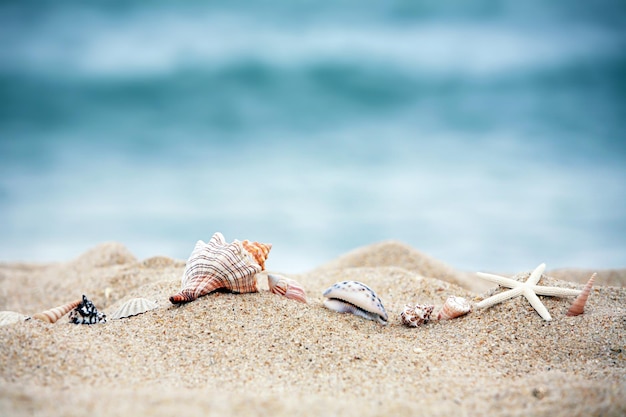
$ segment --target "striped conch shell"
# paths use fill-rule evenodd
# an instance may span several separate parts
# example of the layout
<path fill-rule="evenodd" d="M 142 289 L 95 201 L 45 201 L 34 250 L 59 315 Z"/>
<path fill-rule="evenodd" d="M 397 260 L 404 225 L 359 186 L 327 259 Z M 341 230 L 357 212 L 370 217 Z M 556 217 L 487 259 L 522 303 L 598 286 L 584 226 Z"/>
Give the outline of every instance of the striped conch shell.
<path fill-rule="evenodd" d="M 442 308 L 439 312 L 437 318 L 439 320 L 444 320 L 456 318 L 460 316 L 464 315 L 470 312 L 471 308 L 469 301 L 462 297 L 451 296 L 447 298 L 447 299 Z"/>
<path fill-rule="evenodd" d="M 584 312 L 584 308 L 591 291 L 597 273 L 594 273 L 590 278 L 584 287 L 582 291 L 573 302 L 566 314 L 566 316 L 576 316 L 581 314 Z"/>
<path fill-rule="evenodd" d="M 324 302 L 324 306 L 329 309 L 341 313 L 351 313 L 369 320 L 376 321 L 383 325 L 387 324 L 388 317 L 384 307 L 380 299 L 373 290 L 363 283 L 356 281 L 344 281 L 335 284 L 324 291 L 323 296 L 327 298 Z"/>
<path fill-rule="evenodd" d="M 32 318 L 49 323 L 54 323 L 74 309 L 81 303 L 82 299 L 78 299 L 71 302 L 33 315 Z"/>
<path fill-rule="evenodd" d="M 141 314 L 146 312 L 157 308 L 158 304 L 145 298 L 134 298 L 127 301 L 122 305 L 112 314 L 111 319 L 118 319 L 125 318 Z"/>
<path fill-rule="evenodd" d="M 228 244 L 221 233 L 216 232 L 208 243 L 198 240 L 187 262 L 182 279 L 181 291 L 169 298 L 170 302 L 177 304 L 189 302 L 217 290 L 224 290 L 236 293 L 250 293 L 258 291 L 256 276 L 262 269 L 255 257 L 246 250 L 241 242 L 236 240 Z"/>
<path fill-rule="evenodd" d="M 403 311 L 400 315 L 402 323 L 407 326 L 412 327 L 417 327 L 430 321 L 430 317 L 433 311 L 434 307 L 433 305 L 416 305 L 406 304 Z"/>
<path fill-rule="evenodd" d="M 268 284 L 270 292 L 304 303 L 307 303 L 305 291 L 299 283 L 293 280 L 280 275 L 268 274 Z"/>
<path fill-rule="evenodd" d="M 272 245 L 263 243 L 255 242 L 251 242 L 247 240 L 240 242 L 244 248 L 250 253 L 261 267 L 263 271 L 265 268 L 265 262 L 272 247 Z"/>

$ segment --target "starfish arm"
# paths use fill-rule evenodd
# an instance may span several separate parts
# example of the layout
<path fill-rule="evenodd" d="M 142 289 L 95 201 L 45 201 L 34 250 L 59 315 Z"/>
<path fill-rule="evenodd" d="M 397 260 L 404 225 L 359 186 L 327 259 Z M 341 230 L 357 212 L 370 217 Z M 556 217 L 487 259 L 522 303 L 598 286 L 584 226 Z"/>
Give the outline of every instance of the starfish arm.
<path fill-rule="evenodd" d="M 481 301 L 481 302 L 477 303 L 477 307 L 482 308 L 487 308 L 506 300 L 520 295 L 523 291 L 522 287 L 516 288 L 502 292 Z"/>
<path fill-rule="evenodd" d="M 541 264 L 535 268 L 525 283 L 533 285 L 537 284 L 541 277 L 546 267 L 546 263 Z"/>
<path fill-rule="evenodd" d="M 524 295 L 532 306 L 543 319 L 547 321 L 551 321 L 552 319 L 546 307 L 542 303 L 538 297 L 532 289 L 533 288 L 526 288 L 524 291 Z"/>
<path fill-rule="evenodd" d="M 575 296 L 579 295 L 582 291 L 574 289 L 563 288 L 555 287 L 531 286 L 530 288 L 537 294 L 541 295 L 562 297 L 569 296 Z"/>
<path fill-rule="evenodd" d="M 518 287 L 524 283 L 508 278 L 492 274 L 477 272 L 477 276 L 481 278 L 498 284 L 509 288 L 513 288 Z"/>

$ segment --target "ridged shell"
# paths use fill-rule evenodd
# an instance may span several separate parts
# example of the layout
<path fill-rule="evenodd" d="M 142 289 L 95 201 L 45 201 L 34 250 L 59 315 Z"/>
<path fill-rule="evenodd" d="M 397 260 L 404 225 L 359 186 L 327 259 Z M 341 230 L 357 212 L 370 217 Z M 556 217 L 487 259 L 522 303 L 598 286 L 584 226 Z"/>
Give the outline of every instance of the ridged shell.
<path fill-rule="evenodd" d="M 356 281 L 344 281 L 335 284 L 324 291 L 323 296 L 329 298 L 324 301 L 324 306 L 334 311 L 341 313 L 351 313 L 367 319 L 377 321 L 381 324 L 386 325 L 388 317 L 382 302 L 373 290 L 363 283 Z"/>
<path fill-rule="evenodd" d="M 294 280 L 288 278 L 280 275 L 268 274 L 268 284 L 270 292 L 304 303 L 307 303 L 305 291 L 299 283 Z"/>
<path fill-rule="evenodd" d="M 157 308 L 158 304 L 145 298 L 134 298 L 127 301 L 122 305 L 112 314 L 111 319 L 118 319 L 125 318 L 141 314 L 146 312 Z"/>
<path fill-rule="evenodd" d="M 584 308 L 591 291 L 595 278 L 597 274 L 595 272 L 590 278 L 583 289 L 581 293 L 573 302 L 569 310 L 567 311 L 566 316 L 576 316 L 581 314 L 584 312 Z"/>
<path fill-rule="evenodd" d="M 241 243 L 245 250 L 249 252 L 254 258 L 261 267 L 262 270 L 265 270 L 265 262 L 272 247 L 272 245 L 263 243 L 255 242 L 251 242 L 247 240 L 241 241 Z"/>
<path fill-rule="evenodd" d="M 430 317 L 434 309 L 434 305 L 429 305 L 427 306 L 406 304 L 403 311 L 400 315 L 402 323 L 407 326 L 412 327 L 417 327 L 430 321 Z"/>
<path fill-rule="evenodd" d="M 216 232 L 208 243 L 198 240 L 187 262 L 181 282 L 181 291 L 170 297 L 170 302 L 177 304 L 193 301 L 199 297 L 220 289 L 236 293 L 250 293 L 258 291 L 256 275 L 262 268 L 252 255 L 243 247 L 242 243 L 236 240 L 232 243 L 228 244 L 221 233 Z"/>
<path fill-rule="evenodd" d="M 22 314 L 17 312 L 9 311 L 0 311 L 0 326 L 4 326 L 14 324 L 28 319 L 28 316 Z"/>
<path fill-rule="evenodd" d="M 82 299 L 75 309 L 70 312 L 69 321 L 74 324 L 88 324 L 86 325 L 101 323 L 106 323 L 106 315 L 100 312 L 98 312 L 94 304 L 83 294 Z"/>
<path fill-rule="evenodd" d="M 439 311 L 437 319 L 442 320 L 452 319 L 466 314 L 470 312 L 471 308 L 469 301 L 462 297 L 451 296 L 448 297 L 441 310 Z"/>
<path fill-rule="evenodd" d="M 82 299 L 78 299 L 72 302 L 38 313 L 33 315 L 32 318 L 49 323 L 54 323 L 74 309 L 81 303 Z"/>

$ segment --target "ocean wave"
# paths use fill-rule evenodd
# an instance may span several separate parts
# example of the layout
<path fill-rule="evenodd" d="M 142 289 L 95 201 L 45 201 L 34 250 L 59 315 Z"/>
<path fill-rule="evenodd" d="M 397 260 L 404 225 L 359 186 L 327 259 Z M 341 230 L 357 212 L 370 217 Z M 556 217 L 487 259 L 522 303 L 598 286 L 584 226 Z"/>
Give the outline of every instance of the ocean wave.
<path fill-rule="evenodd" d="M 589 59 L 620 53 L 626 42 L 624 35 L 599 27 L 561 24 L 557 27 L 533 27 L 513 25 L 502 22 L 472 22 L 428 21 L 394 26 L 382 23 L 341 25 L 331 22 L 298 25 L 260 21 L 249 16 L 217 15 L 211 11 L 191 13 L 144 12 L 126 16 L 57 14 L 37 22 L 37 31 L 17 24 L 3 30 L 3 37 L 10 40 L 0 53 L 0 67 L 7 71 L 20 71 L 57 76 L 108 77 L 142 77 L 178 71 L 182 68 L 196 68 L 211 71 L 240 62 L 251 61 L 286 69 L 309 67 L 324 62 L 381 66 L 413 74 L 436 74 L 440 76 L 482 77 L 560 65 L 574 60 Z"/>

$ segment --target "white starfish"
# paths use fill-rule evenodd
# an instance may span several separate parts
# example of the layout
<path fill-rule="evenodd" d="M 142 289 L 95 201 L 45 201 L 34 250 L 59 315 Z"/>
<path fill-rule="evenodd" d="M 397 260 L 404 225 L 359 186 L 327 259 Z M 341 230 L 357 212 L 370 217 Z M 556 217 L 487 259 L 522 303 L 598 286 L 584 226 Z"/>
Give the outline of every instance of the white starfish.
<path fill-rule="evenodd" d="M 532 306 L 544 320 L 548 321 L 552 320 L 550 314 L 537 295 L 558 296 L 572 296 L 580 294 L 580 290 L 552 287 L 539 286 L 537 284 L 546 266 L 545 262 L 535 268 L 526 282 L 522 282 L 512 279 L 496 275 L 479 272 L 477 272 L 478 277 L 512 289 L 497 294 L 486 299 L 478 303 L 477 307 L 482 308 L 486 308 L 515 297 L 522 295 L 529 301 Z"/>

